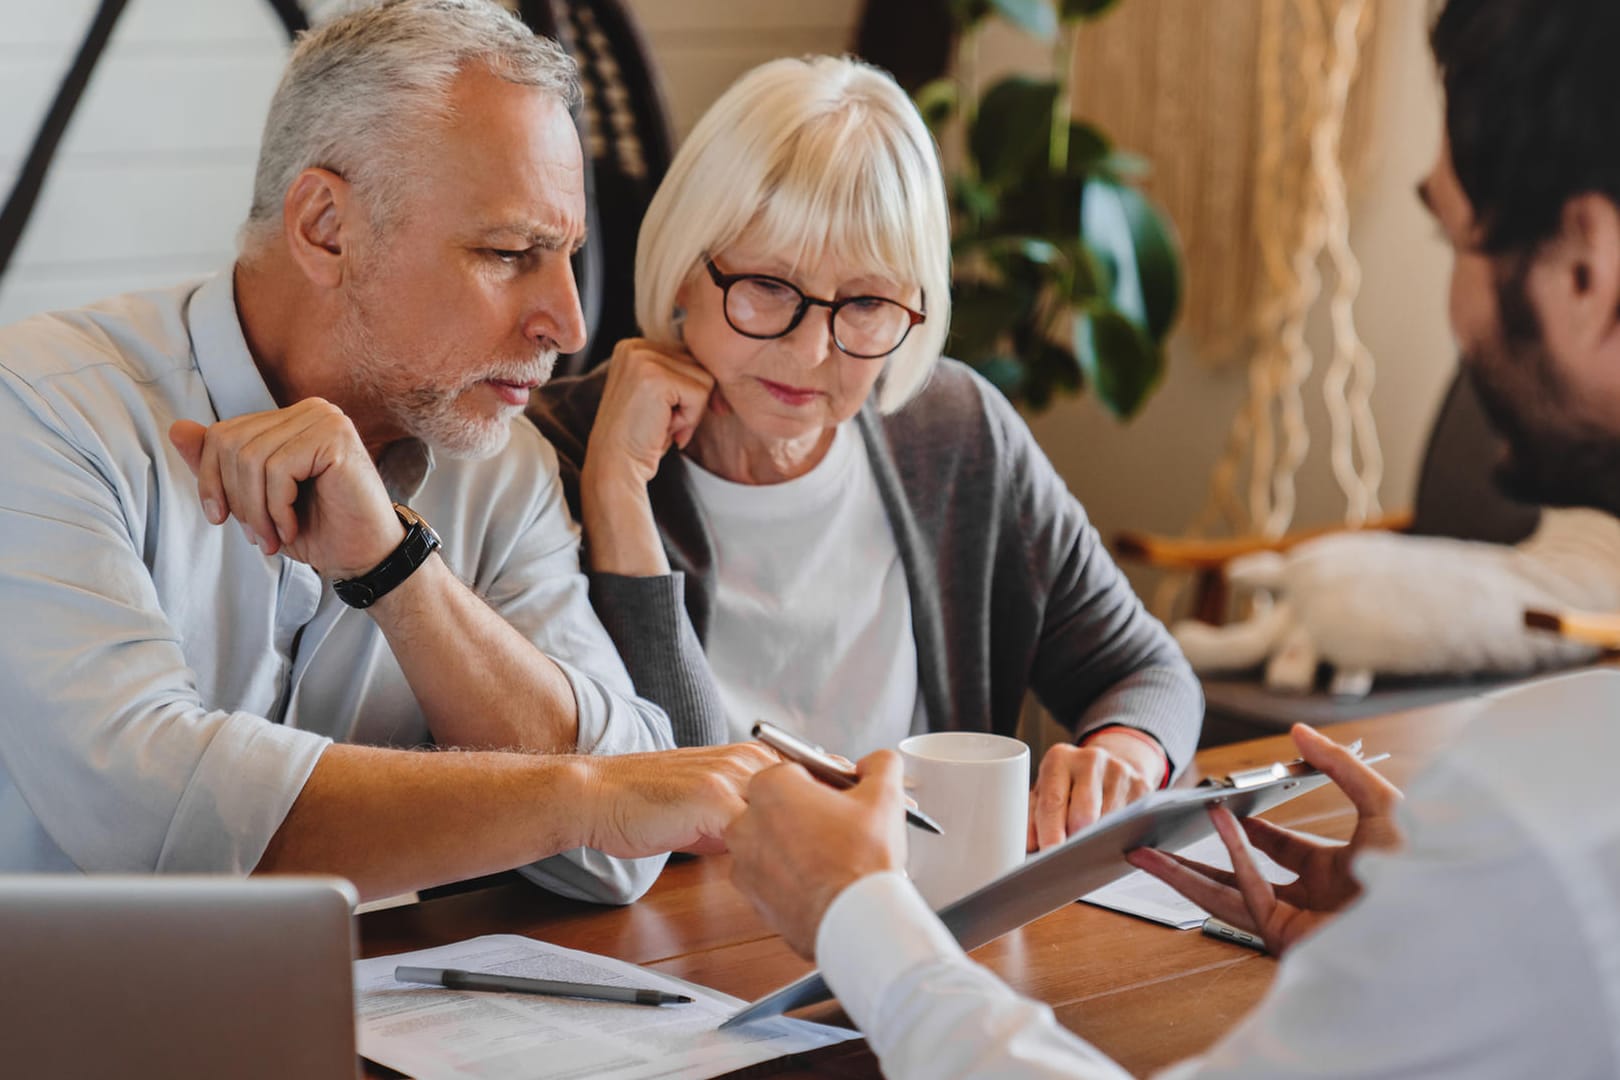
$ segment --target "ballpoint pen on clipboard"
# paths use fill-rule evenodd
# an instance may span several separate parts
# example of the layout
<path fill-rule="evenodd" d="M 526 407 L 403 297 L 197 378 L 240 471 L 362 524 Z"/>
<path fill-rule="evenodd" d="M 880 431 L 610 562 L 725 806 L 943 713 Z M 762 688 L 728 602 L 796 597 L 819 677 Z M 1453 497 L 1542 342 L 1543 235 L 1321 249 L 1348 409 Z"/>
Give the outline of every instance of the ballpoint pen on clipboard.
<path fill-rule="evenodd" d="M 1293 777 L 1316 775 L 1318 770 L 1302 759 L 1286 762 L 1278 762 L 1254 768 L 1235 771 L 1225 776 L 1206 777 L 1197 785 L 1202 788 L 1221 787 L 1240 791 L 1273 781 Z M 1374 764 L 1388 759 L 1390 755 L 1386 753 L 1369 758 L 1362 758 L 1362 740 L 1358 739 L 1347 745 L 1347 750 L 1365 764 Z"/>
<path fill-rule="evenodd" d="M 788 760 L 802 766 L 815 778 L 834 787 L 847 790 L 858 782 L 857 774 L 835 759 L 824 750 L 766 721 L 757 721 L 752 728 L 752 735 Z M 915 807 L 908 806 L 906 812 L 907 822 L 920 830 L 943 836 L 943 830 L 933 819 Z"/>

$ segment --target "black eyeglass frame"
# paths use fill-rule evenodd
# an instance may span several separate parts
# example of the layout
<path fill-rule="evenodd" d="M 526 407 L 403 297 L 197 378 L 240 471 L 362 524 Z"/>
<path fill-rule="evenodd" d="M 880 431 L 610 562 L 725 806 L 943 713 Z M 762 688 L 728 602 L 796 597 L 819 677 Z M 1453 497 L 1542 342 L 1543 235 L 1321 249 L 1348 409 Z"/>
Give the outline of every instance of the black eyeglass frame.
<path fill-rule="evenodd" d="M 874 295 L 851 296 L 836 300 L 827 300 L 810 296 L 794 283 L 773 275 L 754 273 L 728 274 L 721 270 L 712 257 L 705 255 L 704 264 L 713 283 L 722 290 L 722 311 L 729 326 L 740 335 L 756 340 L 774 340 L 789 335 L 797 329 L 811 306 L 827 307 L 829 332 L 839 350 L 856 359 L 879 359 L 891 355 L 903 345 L 913 327 L 926 321 L 926 310 L 918 311 L 891 298 Z M 851 351 L 839 340 L 836 327 L 836 315 L 846 305 L 859 301 L 877 301 L 893 305 L 906 313 L 910 320 L 899 340 L 883 353 L 864 354 Z M 732 285 L 745 280 L 762 280 L 787 288 L 800 297 L 797 308 L 784 330 L 771 334 L 758 334 L 739 328 L 729 313 L 729 293 Z M 926 294 L 922 301 L 926 309 Z"/>

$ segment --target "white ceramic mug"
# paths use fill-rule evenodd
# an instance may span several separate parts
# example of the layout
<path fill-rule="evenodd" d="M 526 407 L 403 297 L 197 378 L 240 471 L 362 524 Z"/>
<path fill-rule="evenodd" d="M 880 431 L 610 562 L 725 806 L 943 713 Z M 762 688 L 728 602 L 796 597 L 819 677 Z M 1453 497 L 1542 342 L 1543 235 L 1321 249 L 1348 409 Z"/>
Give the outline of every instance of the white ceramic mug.
<path fill-rule="evenodd" d="M 910 796 L 942 827 L 943 837 L 908 828 L 908 874 L 925 900 L 937 910 L 1019 865 L 1025 859 L 1030 773 L 1028 746 L 1018 739 L 978 732 L 934 732 L 905 738 L 899 745 Z"/>

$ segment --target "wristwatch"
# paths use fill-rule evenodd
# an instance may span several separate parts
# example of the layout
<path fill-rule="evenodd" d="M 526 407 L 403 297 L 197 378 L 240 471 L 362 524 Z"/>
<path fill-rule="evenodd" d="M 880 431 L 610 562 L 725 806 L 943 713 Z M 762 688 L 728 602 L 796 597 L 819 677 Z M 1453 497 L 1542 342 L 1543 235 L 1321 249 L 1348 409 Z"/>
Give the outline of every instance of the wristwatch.
<path fill-rule="evenodd" d="M 441 546 L 441 539 L 422 516 L 404 504 L 394 502 L 393 507 L 399 520 L 406 530 L 406 535 L 392 553 L 368 573 L 355 578 L 333 582 L 334 593 L 346 604 L 357 609 L 366 609 L 403 582 Z"/>

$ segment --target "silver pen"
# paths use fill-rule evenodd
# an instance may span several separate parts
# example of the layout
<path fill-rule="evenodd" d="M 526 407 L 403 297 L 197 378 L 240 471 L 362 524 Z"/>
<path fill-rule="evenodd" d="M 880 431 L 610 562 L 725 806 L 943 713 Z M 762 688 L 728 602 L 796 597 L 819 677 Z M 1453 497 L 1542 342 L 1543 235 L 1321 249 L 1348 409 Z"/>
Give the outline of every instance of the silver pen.
<path fill-rule="evenodd" d="M 756 721 L 752 729 L 753 736 L 789 761 L 801 765 L 815 778 L 836 788 L 845 789 L 855 786 L 859 779 L 856 773 L 833 758 L 823 749 L 766 721 Z M 923 831 L 943 836 L 943 831 L 936 821 L 914 806 L 907 806 L 906 817 L 909 824 Z"/>
<path fill-rule="evenodd" d="M 693 1002 L 692 997 L 649 989 L 580 983 L 450 969 L 409 966 L 396 966 L 395 981 L 431 984 L 454 990 L 514 992 L 645 1005 L 681 1004 Z"/>

